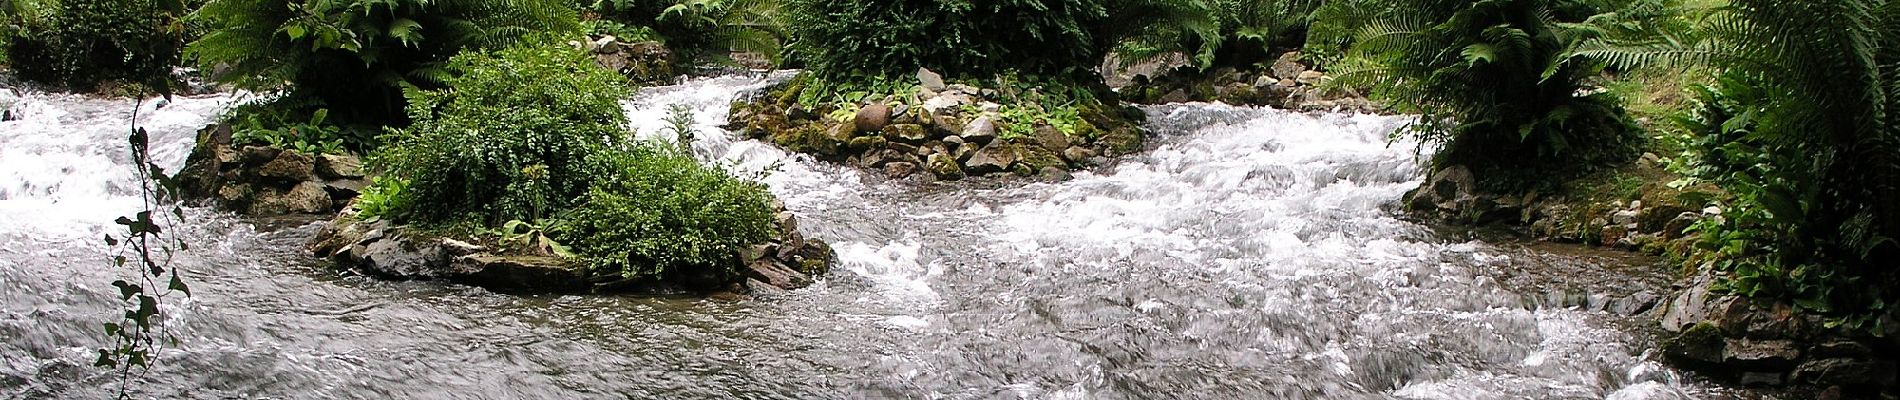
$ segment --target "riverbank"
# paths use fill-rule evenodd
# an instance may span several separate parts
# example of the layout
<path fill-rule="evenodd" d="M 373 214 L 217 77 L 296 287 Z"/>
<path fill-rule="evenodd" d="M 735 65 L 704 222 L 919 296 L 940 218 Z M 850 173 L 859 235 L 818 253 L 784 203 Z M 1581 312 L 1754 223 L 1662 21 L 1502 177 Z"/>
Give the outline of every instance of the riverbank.
<path fill-rule="evenodd" d="M 1710 184 L 1685 185 L 1683 177 L 1667 170 L 1657 155 L 1649 153 L 1631 164 L 1604 170 L 1561 184 L 1555 192 L 1499 195 L 1476 191 L 1475 177 L 1458 165 L 1437 171 L 1418 189 L 1406 195 L 1405 208 L 1420 218 L 1463 226 L 1493 225 L 1529 240 L 1625 251 L 1659 257 L 1650 274 L 1667 274 L 1673 282 L 1668 292 L 1644 296 L 1656 311 L 1641 317 L 1645 324 L 1661 329 L 1661 353 L 1675 365 L 1730 384 L 1783 391 L 1793 397 L 1839 399 L 1891 397 L 1895 392 L 1900 341 L 1891 333 L 1881 336 L 1810 311 L 1801 311 L 1789 302 L 1745 298 L 1731 292 L 1700 249 L 1710 245 L 1697 226 L 1722 219 L 1722 209 L 1710 204 L 1729 195 Z"/>

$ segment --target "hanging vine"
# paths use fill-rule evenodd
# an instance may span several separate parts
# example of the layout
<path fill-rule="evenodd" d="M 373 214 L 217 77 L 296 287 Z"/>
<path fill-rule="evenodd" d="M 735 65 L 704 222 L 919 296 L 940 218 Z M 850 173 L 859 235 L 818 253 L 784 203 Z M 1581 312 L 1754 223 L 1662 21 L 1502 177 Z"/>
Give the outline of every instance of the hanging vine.
<path fill-rule="evenodd" d="M 117 321 L 103 323 L 104 333 L 114 341 L 111 347 L 98 349 L 95 366 L 115 370 L 120 379 L 118 398 L 129 398 L 129 386 L 134 373 L 148 371 L 154 364 L 154 358 L 163 344 L 177 341 L 164 330 L 164 314 L 158 306 L 167 299 L 181 294 L 189 298 L 190 290 L 172 263 L 177 252 L 188 250 L 189 246 L 181 236 L 166 233 L 166 226 L 177 226 L 185 219 L 183 209 L 175 203 L 176 185 L 150 158 L 148 131 L 137 126 L 138 110 L 144 104 L 141 99 L 135 106 L 132 117 L 133 125 L 128 141 L 132 164 L 140 183 L 141 210 L 132 216 L 121 216 L 114 221 L 125 230 L 116 235 L 109 233 L 104 236 L 110 262 L 115 269 L 125 269 L 133 276 L 111 283 L 117 290 L 124 310 Z"/>

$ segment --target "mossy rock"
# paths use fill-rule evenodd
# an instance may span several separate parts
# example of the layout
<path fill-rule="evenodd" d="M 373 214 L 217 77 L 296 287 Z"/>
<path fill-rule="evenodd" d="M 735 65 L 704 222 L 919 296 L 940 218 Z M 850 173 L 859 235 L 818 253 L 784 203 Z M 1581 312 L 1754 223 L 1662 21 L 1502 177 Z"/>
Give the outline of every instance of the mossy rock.
<path fill-rule="evenodd" d="M 1057 152 L 1050 150 L 1039 145 L 1030 144 L 1020 146 L 1018 153 L 1018 165 L 1027 166 L 1032 172 L 1039 171 L 1047 167 L 1067 168 L 1067 163 L 1061 159 Z"/>
<path fill-rule="evenodd" d="M 808 83 L 810 78 L 804 75 L 801 75 L 786 84 L 783 88 L 775 93 L 775 103 L 782 107 L 789 107 L 797 103 L 800 96 Z"/>
<path fill-rule="evenodd" d="M 1111 153 L 1117 155 L 1134 153 L 1140 151 L 1143 145 L 1144 138 L 1140 129 L 1132 127 L 1124 126 L 1109 131 L 1101 137 L 1100 142 L 1105 145 Z"/>
<path fill-rule="evenodd" d="M 883 128 L 882 133 L 886 140 L 910 144 L 922 144 L 930 139 L 930 134 L 922 125 L 914 124 L 893 124 Z"/>
<path fill-rule="evenodd" d="M 850 139 L 848 143 L 849 150 L 854 153 L 863 153 L 886 148 L 888 147 L 888 140 L 880 136 L 861 136 Z"/>
<path fill-rule="evenodd" d="M 958 163 L 955 157 L 948 154 L 939 153 L 930 155 L 926 162 L 926 170 L 941 180 L 951 181 L 960 180 L 966 177 L 963 167 Z"/>
<path fill-rule="evenodd" d="M 1094 124 L 1084 120 L 1076 121 L 1073 137 L 1078 138 L 1090 143 L 1094 142 L 1101 135 L 1101 131 Z"/>
<path fill-rule="evenodd" d="M 1701 321 L 1673 337 L 1667 338 L 1662 341 L 1661 346 L 1666 355 L 1676 359 L 1694 364 L 1714 364 L 1722 361 L 1725 342 L 1722 332 L 1714 323 L 1707 321 Z"/>
<path fill-rule="evenodd" d="M 772 136 L 772 141 L 794 152 L 813 154 L 826 157 L 834 157 L 839 156 L 845 143 L 834 138 L 818 124 L 809 124 L 792 129 L 780 131 Z"/>

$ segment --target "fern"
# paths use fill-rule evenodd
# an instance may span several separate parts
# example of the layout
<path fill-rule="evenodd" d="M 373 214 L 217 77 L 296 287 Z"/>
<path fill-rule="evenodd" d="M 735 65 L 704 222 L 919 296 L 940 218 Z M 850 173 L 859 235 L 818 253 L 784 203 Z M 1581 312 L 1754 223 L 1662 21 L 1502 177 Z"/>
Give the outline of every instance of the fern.
<path fill-rule="evenodd" d="M 209 28 L 208 33 L 188 46 L 186 52 L 206 70 L 221 71 L 214 79 L 249 90 L 266 91 L 290 90 L 322 100 L 346 121 L 401 122 L 403 104 L 402 87 L 438 88 L 445 77 L 439 68 L 454 54 L 469 48 L 499 48 L 531 32 L 579 32 L 576 14 L 560 1 L 542 0 L 212 0 L 194 14 L 194 21 Z"/>
<path fill-rule="evenodd" d="M 1577 25 L 1605 11 L 1581 2 L 1517 0 L 1408 0 L 1375 2 L 1346 0 L 1325 4 L 1315 16 L 1341 18 L 1314 25 L 1311 48 L 1342 44 L 1348 45 L 1338 56 L 1328 56 L 1337 85 L 1371 88 L 1371 95 L 1395 107 L 1424 114 L 1423 120 L 1403 132 L 1443 145 L 1433 162 L 1438 166 L 1464 165 L 1472 170 L 1487 189 L 1509 192 L 1535 189 L 1603 166 L 1631 159 L 1640 137 L 1615 100 L 1602 95 L 1578 96 L 1602 70 L 1603 64 L 1570 52 L 1590 30 Z"/>
<path fill-rule="evenodd" d="M 1694 135 L 1690 147 L 1698 176 L 1716 182 L 1737 196 L 1725 211 L 1725 219 L 1703 229 L 1717 265 L 1732 274 L 1731 288 L 1743 293 L 1785 299 L 1810 310 L 1834 313 L 1850 323 L 1874 321 L 1900 298 L 1900 277 L 1889 261 L 1900 258 L 1900 203 L 1900 128 L 1896 100 L 1900 92 L 1900 2 L 1881 0 L 1774 1 L 1736 0 L 1682 26 L 1664 26 L 1653 38 L 1603 37 L 1581 47 L 1579 53 L 1627 68 L 1711 68 L 1720 73 L 1721 83 L 1695 92 L 1700 100 L 1693 113 L 1678 120 Z"/>

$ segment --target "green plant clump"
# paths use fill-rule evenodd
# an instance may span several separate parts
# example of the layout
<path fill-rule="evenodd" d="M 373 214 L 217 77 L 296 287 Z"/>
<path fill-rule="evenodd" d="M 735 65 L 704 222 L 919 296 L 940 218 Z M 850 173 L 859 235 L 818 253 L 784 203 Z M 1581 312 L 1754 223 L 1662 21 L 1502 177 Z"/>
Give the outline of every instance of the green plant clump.
<path fill-rule="evenodd" d="M 195 13 L 195 20 L 209 30 L 204 36 L 188 45 L 186 52 L 217 81 L 257 92 L 290 91 L 292 97 L 314 98 L 314 106 L 331 109 L 331 120 L 340 124 L 403 125 L 406 90 L 443 88 L 449 75 L 445 62 L 464 49 L 492 49 L 505 46 L 533 32 L 579 33 L 578 16 L 566 3 L 555 0 L 480 0 L 443 2 L 418 0 L 211 0 Z"/>
<path fill-rule="evenodd" d="M 51 12 L 40 12 L 34 2 L 7 3 L 10 31 L 17 30 L 18 37 L 9 37 L 5 51 L 13 69 L 24 79 L 89 90 L 104 82 L 130 82 L 164 90 L 171 85 L 172 67 L 178 63 L 186 31 L 177 17 L 185 13 L 185 3 L 177 0 L 62 0 L 51 6 Z"/>
<path fill-rule="evenodd" d="M 537 43 L 490 52 L 470 52 L 455 57 L 447 67 L 456 74 L 445 81 L 455 89 L 412 92 L 410 111 L 416 125 L 387 135 L 387 150 L 372 157 L 372 165 L 408 182 L 406 206 L 391 210 L 396 217 L 424 222 L 443 222 L 471 216 L 492 225 L 511 220 L 534 221 L 571 205 L 574 198 L 585 192 L 596 178 L 610 173 L 596 156 L 607 143 L 631 141 L 618 100 L 630 93 L 621 76 L 594 65 L 590 55 L 550 38 Z"/>
<path fill-rule="evenodd" d="M 1424 116 L 1408 130 L 1422 140 L 1443 143 L 1433 161 L 1434 166 L 1465 165 L 1488 191 L 1511 192 L 1544 188 L 1602 167 L 1631 160 L 1643 139 L 1616 99 L 1592 88 L 1589 83 L 1600 76 L 1604 64 L 1571 51 L 1590 35 L 1579 24 L 1599 10 L 1575 1 L 1505 0 L 1399 0 L 1379 3 L 1341 1 L 1323 7 L 1375 7 L 1369 10 L 1327 11 L 1338 14 L 1371 14 L 1366 18 L 1343 20 L 1364 26 L 1324 28 L 1356 32 L 1345 58 L 1332 66 L 1340 84 L 1372 88 L 1372 95 L 1402 110 L 1418 111 Z"/>
<path fill-rule="evenodd" d="M 644 148 L 621 152 L 614 160 L 611 175 L 586 193 L 576 207 L 559 218 L 552 231 L 554 237 L 567 244 L 600 274 L 636 281 L 664 281 L 704 288 L 739 278 L 739 252 L 747 247 L 771 239 L 775 226 L 770 194 L 761 185 L 736 178 L 724 171 L 699 164 L 691 157 L 669 148 Z"/>
<path fill-rule="evenodd" d="M 788 46 L 796 59 L 827 79 L 859 77 L 902 76 L 925 66 L 952 76 L 983 76 L 1011 69 L 1034 75 L 1062 74 L 1098 65 L 1108 47 L 1097 39 L 1107 40 L 1099 31 L 1109 28 L 1109 10 L 1101 0 L 969 0 L 931 1 L 911 0 L 787 0 L 786 26 L 793 41 Z"/>
<path fill-rule="evenodd" d="M 1881 325 L 1900 309 L 1900 271 L 1892 265 L 1900 256 L 1900 155 L 1900 61 L 1900 2 L 1855 0 L 1801 2 L 1736 0 L 1705 18 L 1701 35 L 1666 34 L 1647 42 L 1607 42 L 1588 51 L 1625 66 L 1712 66 L 1719 71 L 1719 83 L 1695 90 L 1695 108 L 1678 120 L 1690 137 L 1686 154 L 1693 177 L 1717 183 L 1735 197 L 1722 207 L 1722 218 L 1705 221 L 1696 228 L 1705 238 L 1702 248 L 1717 268 L 1728 273 L 1727 289 L 1743 295 L 1789 300 L 1800 308 L 1836 316 L 1836 322 L 1888 335 L 1900 327 Z"/>
<path fill-rule="evenodd" d="M 1125 64 L 1169 54 L 1191 54 L 1199 67 L 1206 68 L 1217 66 L 1243 66 L 1272 61 L 1276 50 L 1299 48 L 1304 42 L 1309 16 L 1324 2 L 1320 0 L 1207 0 L 1203 1 L 1168 1 L 1136 2 L 1152 4 L 1152 9 L 1142 12 L 1163 23 L 1154 24 L 1152 28 L 1137 30 L 1118 46 L 1117 51 Z"/>
<path fill-rule="evenodd" d="M 656 40 L 666 45 L 682 59 L 731 63 L 730 52 L 736 51 L 758 53 L 772 59 L 777 59 L 784 34 L 780 22 L 780 2 L 775 0 L 596 0 L 583 7 L 597 17 L 588 23 L 596 33 L 612 34 L 626 41 Z"/>

